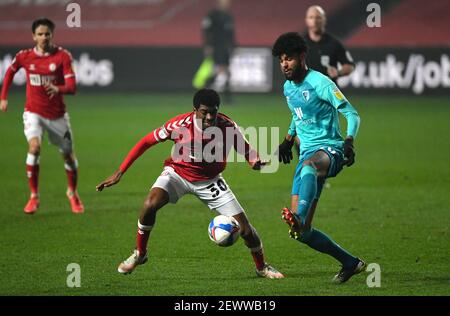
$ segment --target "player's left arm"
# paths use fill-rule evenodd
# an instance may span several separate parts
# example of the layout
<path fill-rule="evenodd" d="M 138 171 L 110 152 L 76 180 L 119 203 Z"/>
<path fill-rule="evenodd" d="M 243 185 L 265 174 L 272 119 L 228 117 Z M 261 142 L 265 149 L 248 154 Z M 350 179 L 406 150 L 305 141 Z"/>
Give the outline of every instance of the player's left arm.
<path fill-rule="evenodd" d="M 57 94 L 75 94 L 76 90 L 76 82 L 75 75 L 72 58 L 71 54 L 67 52 L 67 53 L 63 54 L 63 60 L 62 65 L 63 69 L 64 83 L 63 85 L 55 85 L 51 83 L 44 84 L 46 91 L 50 98 Z"/>
<path fill-rule="evenodd" d="M 338 111 L 346 118 L 347 122 L 347 135 L 344 142 L 344 155 L 346 159 L 345 164 L 350 167 L 355 161 L 354 141 L 358 132 L 360 124 L 360 118 L 358 113 L 354 107 L 347 101 L 342 104 L 338 107 Z"/>
<path fill-rule="evenodd" d="M 331 82 L 322 89 L 318 91 L 319 96 L 330 104 L 334 107 L 346 118 L 347 122 L 347 134 L 344 143 L 344 149 L 345 163 L 347 166 L 351 166 L 355 160 L 354 141 L 357 135 L 361 121 L 358 113 L 356 110 L 346 98 L 335 84 Z"/>
<path fill-rule="evenodd" d="M 105 187 L 109 187 L 117 184 L 128 169 L 139 157 L 151 147 L 159 143 L 164 142 L 172 138 L 173 124 L 180 124 L 180 119 L 177 117 L 172 119 L 167 122 L 162 126 L 156 129 L 149 133 L 138 141 L 135 145 L 129 152 L 117 170 L 109 177 L 98 185 L 96 187 L 96 191 L 102 191 Z"/>

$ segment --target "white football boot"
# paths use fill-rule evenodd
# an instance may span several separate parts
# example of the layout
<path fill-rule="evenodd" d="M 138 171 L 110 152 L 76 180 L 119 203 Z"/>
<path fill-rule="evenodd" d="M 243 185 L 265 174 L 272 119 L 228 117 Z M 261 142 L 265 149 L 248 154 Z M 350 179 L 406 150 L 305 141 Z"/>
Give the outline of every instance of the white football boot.
<path fill-rule="evenodd" d="M 139 265 L 145 264 L 147 262 L 148 258 L 147 253 L 143 256 L 139 254 L 139 250 L 135 249 L 130 257 L 121 263 L 120 264 L 118 268 L 118 272 L 125 275 L 128 274 L 132 273 L 135 268 Z"/>
<path fill-rule="evenodd" d="M 265 262 L 264 268 L 261 270 L 256 270 L 256 272 L 257 276 L 272 279 L 279 279 L 284 278 L 284 275 L 271 266 L 270 264 L 266 263 Z"/>

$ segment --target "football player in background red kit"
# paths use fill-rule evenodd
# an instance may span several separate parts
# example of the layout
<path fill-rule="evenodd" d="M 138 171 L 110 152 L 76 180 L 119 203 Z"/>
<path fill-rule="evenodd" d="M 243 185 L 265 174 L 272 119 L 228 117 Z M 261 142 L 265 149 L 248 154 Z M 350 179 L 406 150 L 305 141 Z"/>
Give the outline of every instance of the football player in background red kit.
<path fill-rule="evenodd" d="M 240 227 L 240 233 L 251 253 L 255 262 L 257 276 L 271 278 L 284 278 L 282 274 L 265 262 L 264 257 L 262 243 L 256 231 L 249 222 L 245 212 L 221 174 L 226 166 L 226 160 L 232 147 L 243 156 L 254 170 L 260 170 L 266 163 L 262 162 L 258 154 L 245 139 L 235 122 L 223 114 L 218 113 L 220 98 L 216 91 L 209 89 L 202 89 L 195 94 L 193 102 L 193 111 L 174 117 L 161 127 L 154 130 L 140 140 L 130 152 L 115 173 L 97 186 L 97 191 L 101 191 L 105 188 L 118 183 L 125 172 L 137 158 L 153 145 L 170 139 L 175 142 L 175 149 L 173 155 L 164 161 L 164 170 L 153 185 L 146 199 L 138 221 L 137 246 L 132 255 L 118 266 L 118 272 L 125 274 L 131 273 L 138 265 L 143 264 L 147 261 L 147 244 L 150 233 L 155 223 L 157 211 L 168 203 L 176 203 L 183 195 L 192 194 L 196 196 L 207 205 L 211 210 L 215 210 L 223 215 L 235 217 Z"/>
<path fill-rule="evenodd" d="M 63 157 L 68 180 L 67 196 L 70 202 L 73 213 L 84 213 L 84 207 L 77 193 L 77 160 L 74 153 L 72 134 L 69 117 L 66 111 L 63 94 L 74 94 L 76 90 L 75 74 L 72 65 L 72 56 L 68 51 L 52 44 L 52 39 L 55 26 L 53 22 L 45 18 L 35 20 L 32 24 L 32 33 L 33 39 L 36 44 L 34 48 L 23 50 L 17 53 L 11 65 L 6 72 L 0 98 L 0 110 L 6 113 L 8 106 L 8 91 L 16 72 L 21 68 L 25 68 L 27 81 L 25 110 L 23 116 L 24 130 L 29 146 L 26 162 L 26 168 L 31 194 L 30 198 L 24 209 L 26 214 L 33 214 L 39 206 L 39 192 L 38 188 L 39 166 L 39 159 L 43 133 L 47 131 L 50 142 L 58 147 Z"/>

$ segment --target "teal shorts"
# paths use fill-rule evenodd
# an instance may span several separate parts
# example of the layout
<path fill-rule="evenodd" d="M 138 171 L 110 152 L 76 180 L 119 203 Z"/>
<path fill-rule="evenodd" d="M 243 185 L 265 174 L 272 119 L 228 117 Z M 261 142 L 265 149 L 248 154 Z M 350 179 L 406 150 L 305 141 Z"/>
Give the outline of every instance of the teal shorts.
<path fill-rule="evenodd" d="M 325 152 L 329 156 L 330 160 L 330 164 L 329 168 L 328 173 L 325 179 L 318 179 L 317 184 L 317 191 L 315 199 L 319 200 L 326 178 L 334 177 L 342 170 L 344 162 L 344 157 L 342 148 L 340 148 L 329 146 L 321 146 L 308 150 L 301 154 L 300 160 L 296 168 L 294 176 L 291 195 L 298 195 L 300 188 L 300 176 L 301 170 L 303 166 L 304 161 L 312 157 L 316 152 L 321 151 Z"/>

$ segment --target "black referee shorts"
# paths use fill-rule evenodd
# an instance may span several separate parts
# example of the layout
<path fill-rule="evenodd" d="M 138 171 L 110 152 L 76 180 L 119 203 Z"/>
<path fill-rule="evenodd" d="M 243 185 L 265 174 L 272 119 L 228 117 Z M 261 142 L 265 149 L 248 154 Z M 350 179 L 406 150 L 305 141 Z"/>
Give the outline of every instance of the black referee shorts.
<path fill-rule="evenodd" d="M 225 48 L 215 48 L 213 52 L 213 58 L 215 65 L 218 65 L 229 66 L 230 62 L 230 56 L 231 58 L 230 50 Z"/>

